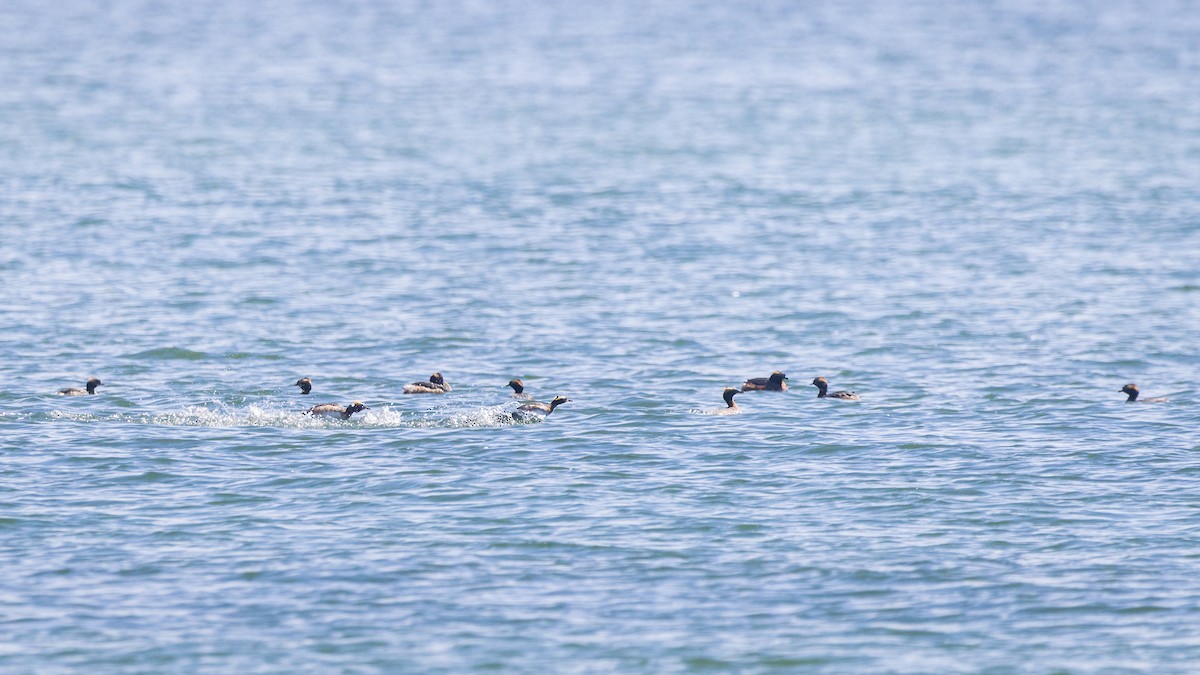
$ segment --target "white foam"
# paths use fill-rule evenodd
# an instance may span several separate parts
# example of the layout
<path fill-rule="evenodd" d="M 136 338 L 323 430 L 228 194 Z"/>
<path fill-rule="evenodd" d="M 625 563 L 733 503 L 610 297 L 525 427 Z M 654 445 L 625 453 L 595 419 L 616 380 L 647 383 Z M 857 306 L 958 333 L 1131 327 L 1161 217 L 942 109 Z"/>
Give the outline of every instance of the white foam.
<path fill-rule="evenodd" d="M 176 411 L 156 413 L 116 413 L 109 415 L 63 411 L 52 411 L 46 414 L 50 419 L 62 419 L 80 422 L 111 422 L 168 426 L 187 426 L 229 428 L 250 426 L 304 429 L 343 428 L 464 428 L 499 427 L 540 419 L 516 421 L 505 405 L 487 406 L 457 411 L 442 410 L 417 413 L 388 406 L 372 407 L 345 420 L 310 416 L 299 410 L 252 404 L 242 407 L 220 404 L 186 406 Z"/>

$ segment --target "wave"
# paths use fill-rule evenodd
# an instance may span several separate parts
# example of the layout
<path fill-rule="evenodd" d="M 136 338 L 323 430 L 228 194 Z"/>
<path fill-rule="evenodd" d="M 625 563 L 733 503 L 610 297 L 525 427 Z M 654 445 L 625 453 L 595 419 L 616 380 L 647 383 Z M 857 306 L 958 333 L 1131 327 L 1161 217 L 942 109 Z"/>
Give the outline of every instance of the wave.
<path fill-rule="evenodd" d="M 157 360 L 181 360 L 196 361 L 205 359 L 208 356 L 204 353 L 175 347 L 167 347 L 148 350 L 123 356 L 125 358 L 134 359 Z"/>
<path fill-rule="evenodd" d="M 449 412 L 424 412 L 416 413 L 385 406 L 368 410 L 355 415 L 349 421 L 314 417 L 293 409 L 286 410 L 254 404 L 244 407 L 222 406 L 189 406 L 175 411 L 156 413 L 116 413 L 110 414 L 80 413 L 59 410 L 25 415 L 12 415 L 13 420 L 22 417 L 29 421 L 51 421 L 64 420 L 88 423 L 119 423 L 161 426 L 183 426 L 225 428 L 248 427 L 267 427 L 301 429 L 446 428 L 480 428 L 512 426 L 540 422 L 542 419 L 515 420 L 510 409 L 503 405 L 489 406 Z"/>

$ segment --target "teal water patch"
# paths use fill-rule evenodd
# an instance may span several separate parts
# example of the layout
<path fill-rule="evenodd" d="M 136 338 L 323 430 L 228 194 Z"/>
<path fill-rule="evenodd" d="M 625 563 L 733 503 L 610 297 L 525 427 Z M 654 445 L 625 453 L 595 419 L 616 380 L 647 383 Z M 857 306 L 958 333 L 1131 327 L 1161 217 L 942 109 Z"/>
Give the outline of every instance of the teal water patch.
<path fill-rule="evenodd" d="M 173 360 L 196 361 L 204 360 L 208 356 L 204 353 L 175 347 L 169 347 L 167 348 L 159 348 L 126 355 L 123 358 L 134 360 L 159 360 L 168 361 Z"/>
<path fill-rule="evenodd" d="M 287 358 L 278 354 L 266 354 L 246 352 L 228 352 L 223 355 L 223 358 L 236 361 L 247 360 L 281 361 Z"/>

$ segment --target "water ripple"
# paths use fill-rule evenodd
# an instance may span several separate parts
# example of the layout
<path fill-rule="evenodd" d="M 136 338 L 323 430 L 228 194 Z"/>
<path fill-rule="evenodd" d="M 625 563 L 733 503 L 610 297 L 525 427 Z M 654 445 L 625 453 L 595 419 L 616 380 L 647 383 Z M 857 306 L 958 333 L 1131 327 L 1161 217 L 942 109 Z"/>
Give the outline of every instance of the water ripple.
<path fill-rule="evenodd" d="M 0 246 L 0 528 L 6 546 L 0 669 L 16 672 L 509 671 L 1189 671 L 1197 661 L 1195 371 L 1200 252 L 1196 13 L 1184 3 L 806 3 L 463 3 L 310 2 L 296 8 L 219 1 L 151 7 L 141 0 L 101 3 L 11 3 L 1 14 L 0 162 L 5 163 Z M 739 394 L 740 415 L 717 417 L 721 389 L 778 369 L 790 374 L 790 392 Z M 521 376 L 539 400 L 572 399 L 544 421 L 516 423 L 507 380 Z M 312 404 L 360 400 L 371 408 L 342 422 L 305 416 Z M 440 370 L 455 387 L 447 396 L 403 396 L 402 386 Z M 816 400 L 816 375 L 863 395 L 858 403 Z M 1131 380 L 1167 404 L 1125 404 L 1118 388 Z M 106 383 L 95 397 L 56 396 L 94 375 Z M 312 377 L 309 397 L 291 384 Z"/>

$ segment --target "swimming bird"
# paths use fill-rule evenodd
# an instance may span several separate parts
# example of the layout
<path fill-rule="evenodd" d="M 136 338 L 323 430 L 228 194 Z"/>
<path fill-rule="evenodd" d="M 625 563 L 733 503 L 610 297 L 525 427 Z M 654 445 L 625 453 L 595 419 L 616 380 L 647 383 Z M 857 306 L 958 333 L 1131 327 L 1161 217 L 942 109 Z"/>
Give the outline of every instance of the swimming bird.
<path fill-rule="evenodd" d="M 310 394 L 312 387 L 312 381 L 308 378 L 301 378 L 292 386 L 297 386 L 301 388 L 301 394 L 305 395 Z"/>
<path fill-rule="evenodd" d="M 569 401 L 568 397 L 556 396 L 549 404 L 539 403 L 530 403 L 519 406 L 512 414 L 514 419 L 518 421 L 530 421 L 536 419 L 541 419 L 549 415 L 560 405 Z"/>
<path fill-rule="evenodd" d="M 746 380 L 741 387 L 742 391 L 760 390 L 769 391 L 787 391 L 788 385 L 783 381 L 788 379 L 785 374 L 779 371 L 775 371 L 769 377 L 763 378 L 754 378 Z"/>
<path fill-rule="evenodd" d="M 811 383 L 819 389 L 818 398 L 828 398 L 842 400 L 860 400 L 860 397 L 855 393 L 851 391 L 843 391 L 827 392 L 828 383 L 825 377 L 817 377 Z"/>
<path fill-rule="evenodd" d="M 1164 397 L 1139 399 L 1140 390 L 1137 385 L 1133 383 L 1125 384 L 1120 391 L 1128 395 L 1127 402 L 1140 402 L 1157 403 L 1166 402 L 1169 400 Z"/>
<path fill-rule="evenodd" d="M 734 400 L 734 396 L 742 392 L 738 388 L 730 387 L 726 387 L 723 392 L 723 398 L 727 407 L 708 411 L 704 414 L 717 415 L 727 415 L 740 414 L 740 409 Z"/>
<path fill-rule="evenodd" d="M 85 384 L 86 389 L 74 388 L 68 388 L 58 391 L 58 395 L 70 396 L 93 395 L 97 386 L 102 386 L 103 384 L 100 379 L 92 377 Z"/>
<path fill-rule="evenodd" d="M 402 393 L 407 394 L 443 394 L 451 390 L 450 385 L 445 382 L 443 377 L 439 372 L 435 372 L 430 376 L 428 381 L 416 382 L 404 386 Z"/>
<path fill-rule="evenodd" d="M 522 380 L 518 379 L 513 379 L 508 382 L 507 386 L 512 388 L 514 392 L 512 395 L 513 398 L 521 400 L 532 400 L 532 395 L 524 392 L 524 386 Z"/>
<path fill-rule="evenodd" d="M 333 403 L 320 404 L 309 409 L 304 413 L 314 417 L 331 418 L 346 420 L 350 418 L 354 413 L 369 409 L 369 407 L 360 402 L 356 401 L 347 406 L 343 406 Z"/>

